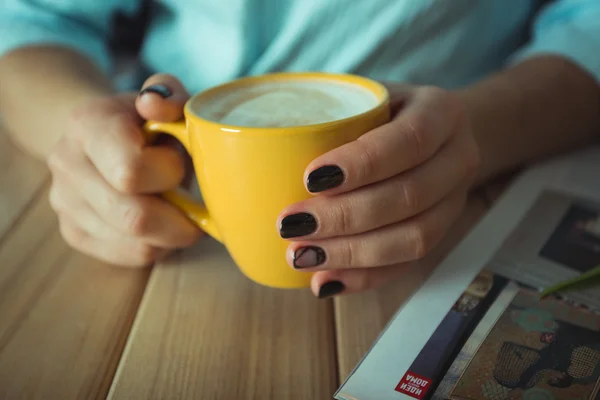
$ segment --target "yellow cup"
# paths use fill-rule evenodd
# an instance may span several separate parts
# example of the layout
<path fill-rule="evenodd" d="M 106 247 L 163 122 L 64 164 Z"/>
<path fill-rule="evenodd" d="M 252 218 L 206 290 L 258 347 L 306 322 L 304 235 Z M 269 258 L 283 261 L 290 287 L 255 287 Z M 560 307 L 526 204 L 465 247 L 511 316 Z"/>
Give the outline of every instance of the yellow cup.
<path fill-rule="evenodd" d="M 172 123 L 149 121 L 144 126 L 149 138 L 159 133 L 170 134 L 180 141 L 191 156 L 205 205 L 199 204 L 186 193 L 179 191 L 163 193 L 164 197 L 179 208 L 199 227 L 226 247 L 233 260 L 247 277 L 260 284 L 280 288 L 301 288 L 309 286 L 311 274 L 294 270 L 286 263 L 285 252 L 289 242 L 280 237 L 276 223 L 278 216 L 285 207 L 310 197 L 303 183 L 305 169 L 313 159 L 333 149 L 356 139 L 368 131 L 387 122 L 390 117 L 388 93 L 384 86 L 374 81 L 354 75 L 321 73 L 278 73 L 254 77 L 243 78 L 202 92 L 192 97 L 185 105 L 183 121 Z M 201 118 L 193 112 L 192 105 L 197 109 L 224 92 L 267 82 L 307 81 L 339 82 L 357 85 L 373 93 L 378 99 L 377 105 L 364 113 L 337 121 L 303 126 L 266 128 L 230 126 Z"/>

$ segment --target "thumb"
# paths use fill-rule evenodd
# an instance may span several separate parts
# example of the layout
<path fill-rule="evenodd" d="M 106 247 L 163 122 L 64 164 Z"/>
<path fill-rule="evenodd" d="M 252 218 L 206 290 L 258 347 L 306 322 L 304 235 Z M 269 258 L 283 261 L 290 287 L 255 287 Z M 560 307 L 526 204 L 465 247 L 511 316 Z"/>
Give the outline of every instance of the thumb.
<path fill-rule="evenodd" d="M 135 103 L 137 111 L 142 118 L 146 120 L 154 120 L 164 122 L 171 122 L 179 120 L 183 117 L 183 106 L 190 96 L 178 79 L 171 75 L 165 74 L 155 74 L 145 81 Z"/>
<path fill-rule="evenodd" d="M 190 96 L 182 84 L 176 77 L 166 74 L 155 74 L 145 81 L 136 99 L 135 103 L 136 109 L 141 118 L 145 120 L 153 120 L 163 122 L 173 122 L 183 118 L 183 109 L 186 102 Z M 173 147 L 179 151 L 183 156 L 185 173 L 182 184 L 185 187 L 189 187 L 193 178 L 193 165 L 190 157 L 185 151 L 180 143 L 170 136 L 165 135 L 159 137 L 155 144 L 160 144 Z"/>

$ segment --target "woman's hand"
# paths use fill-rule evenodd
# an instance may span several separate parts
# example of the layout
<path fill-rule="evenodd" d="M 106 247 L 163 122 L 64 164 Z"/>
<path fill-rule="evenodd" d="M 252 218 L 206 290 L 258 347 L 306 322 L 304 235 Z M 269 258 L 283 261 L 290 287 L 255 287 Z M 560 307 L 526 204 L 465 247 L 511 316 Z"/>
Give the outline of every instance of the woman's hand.
<path fill-rule="evenodd" d="M 313 198 L 290 206 L 281 213 L 279 224 L 281 237 L 291 240 L 287 254 L 288 263 L 298 270 L 316 272 L 312 281 L 312 291 L 319 297 L 359 291 L 374 287 L 402 273 L 404 265 L 424 257 L 435 247 L 462 212 L 470 188 L 477 174 L 479 163 L 479 151 L 472 134 L 466 109 L 456 95 L 434 87 L 411 87 L 396 84 L 387 86 L 391 93 L 392 121 L 365 134 L 357 140 L 333 150 L 317 158 L 308 166 L 305 176 L 307 190 L 315 194 Z"/>
<path fill-rule="evenodd" d="M 180 119 L 188 95 L 179 81 L 167 75 L 157 75 L 148 79 L 140 95 L 130 94 L 102 98 L 87 104 L 75 111 L 65 127 L 65 133 L 48 160 L 52 176 L 50 195 L 51 205 L 58 215 L 62 235 L 69 244 L 82 252 L 113 264 L 128 266 L 145 266 L 168 254 L 171 250 L 190 245 L 198 239 L 201 233 L 179 210 L 155 194 L 180 186 L 186 171 L 183 154 L 170 146 L 147 146 L 140 126 L 145 118 L 169 122 Z"/>

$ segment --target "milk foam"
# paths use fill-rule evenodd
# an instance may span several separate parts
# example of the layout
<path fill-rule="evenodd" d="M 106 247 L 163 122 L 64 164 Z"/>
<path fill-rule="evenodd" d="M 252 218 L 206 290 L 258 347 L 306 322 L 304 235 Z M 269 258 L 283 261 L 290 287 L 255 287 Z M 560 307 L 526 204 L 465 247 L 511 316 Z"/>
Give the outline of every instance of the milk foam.
<path fill-rule="evenodd" d="M 306 81 L 271 82 L 234 90 L 224 93 L 201 104 L 193 104 L 192 109 L 202 118 L 228 125 L 248 127 L 284 127 L 310 125 L 344 119 L 367 111 L 377 105 L 378 99 L 373 93 L 356 85 L 318 80 Z"/>

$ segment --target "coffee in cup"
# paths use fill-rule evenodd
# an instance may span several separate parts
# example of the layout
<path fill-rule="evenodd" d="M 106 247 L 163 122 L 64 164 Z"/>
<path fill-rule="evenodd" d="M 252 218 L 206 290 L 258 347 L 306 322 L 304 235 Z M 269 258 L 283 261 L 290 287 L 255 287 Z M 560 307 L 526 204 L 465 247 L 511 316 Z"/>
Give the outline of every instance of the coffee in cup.
<path fill-rule="evenodd" d="M 193 111 L 200 117 L 211 121 L 229 125 L 245 127 L 287 127 L 311 125 L 335 121 L 361 114 L 376 106 L 379 100 L 376 95 L 360 86 L 342 82 L 326 82 L 317 79 L 299 82 L 295 81 L 271 82 L 260 83 L 228 91 L 221 93 L 202 104 L 196 104 L 192 106 Z"/>

